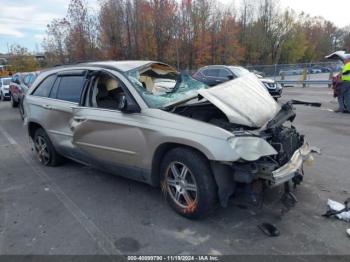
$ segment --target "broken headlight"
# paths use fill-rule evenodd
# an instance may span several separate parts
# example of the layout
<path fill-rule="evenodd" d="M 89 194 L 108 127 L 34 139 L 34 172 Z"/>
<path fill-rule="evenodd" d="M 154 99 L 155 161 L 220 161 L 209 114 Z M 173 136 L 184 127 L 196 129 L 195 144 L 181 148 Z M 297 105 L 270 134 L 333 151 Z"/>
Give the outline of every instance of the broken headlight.
<path fill-rule="evenodd" d="M 274 155 L 278 152 L 265 140 L 263 138 L 251 136 L 245 136 L 243 137 L 229 137 L 228 141 L 230 145 L 236 152 L 240 157 L 241 158 L 247 161 L 255 161 L 264 156 Z"/>

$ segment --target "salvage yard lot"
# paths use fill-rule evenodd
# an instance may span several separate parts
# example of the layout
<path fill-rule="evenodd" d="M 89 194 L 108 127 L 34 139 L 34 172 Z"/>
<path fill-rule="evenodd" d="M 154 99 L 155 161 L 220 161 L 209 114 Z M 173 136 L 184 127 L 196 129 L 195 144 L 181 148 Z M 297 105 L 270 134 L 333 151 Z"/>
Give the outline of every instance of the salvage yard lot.
<path fill-rule="evenodd" d="M 299 201 L 289 212 L 281 216 L 279 199 L 282 192 L 281 186 L 267 192 L 264 207 L 260 209 L 249 204 L 243 194 L 230 202 L 227 209 L 219 208 L 206 219 L 198 221 L 187 220 L 173 212 L 167 204 L 159 189 L 140 183 L 103 173 L 95 169 L 83 166 L 69 161 L 62 166 L 54 168 L 40 166 L 32 153 L 28 137 L 25 131 L 17 109 L 12 109 L 9 102 L 0 102 L 0 254 L 208 254 L 291 254 L 349 254 L 349 240 L 345 232 L 350 224 L 334 219 L 326 219 L 320 216 L 326 211 L 326 200 L 330 198 L 341 202 L 350 196 L 349 158 L 350 152 L 350 115 L 336 114 L 330 110 L 337 106 L 328 88 L 285 88 L 281 102 L 293 99 L 324 103 L 321 108 L 298 106 L 295 124 L 311 144 L 321 149 L 321 155 L 315 156 L 314 166 L 305 168 L 305 181 L 297 190 L 296 195 Z M 282 234 L 278 237 L 270 238 L 262 233 L 256 226 L 264 221 L 275 224 Z"/>

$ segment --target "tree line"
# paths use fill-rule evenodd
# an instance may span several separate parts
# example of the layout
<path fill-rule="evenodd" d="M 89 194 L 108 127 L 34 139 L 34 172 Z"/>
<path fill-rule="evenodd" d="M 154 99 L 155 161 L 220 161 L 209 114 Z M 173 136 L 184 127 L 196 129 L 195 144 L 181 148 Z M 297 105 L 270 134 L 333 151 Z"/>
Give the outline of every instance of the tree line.
<path fill-rule="evenodd" d="M 194 69 L 207 64 L 265 64 L 298 63 L 322 60 L 325 55 L 335 50 L 342 49 L 350 49 L 350 26 L 346 28 L 339 28 L 332 23 L 321 17 L 312 17 L 304 13 L 298 14 L 290 9 L 281 9 L 277 0 L 241 0 L 240 5 L 223 5 L 214 0 L 100 0 L 98 10 L 91 10 L 85 0 L 71 0 L 65 17 L 52 20 L 47 27 L 47 35 L 43 42 L 43 46 L 48 65 L 62 64 L 83 61 L 107 59 L 112 60 L 135 59 L 159 60 L 173 65 L 180 69 Z"/>

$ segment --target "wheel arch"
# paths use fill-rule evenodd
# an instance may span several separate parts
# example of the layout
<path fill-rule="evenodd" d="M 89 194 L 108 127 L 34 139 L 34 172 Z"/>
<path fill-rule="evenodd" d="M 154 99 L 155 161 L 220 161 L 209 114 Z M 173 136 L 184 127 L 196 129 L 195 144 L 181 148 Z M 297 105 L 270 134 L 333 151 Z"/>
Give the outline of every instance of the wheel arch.
<path fill-rule="evenodd" d="M 175 148 L 185 148 L 193 151 L 199 154 L 206 159 L 209 163 L 210 161 L 206 155 L 200 150 L 194 147 L 179 143 L 171 142 L 167 142 L 158 146 L 153 155 L 152 162 L 151 177 L 150 181 L 152 186 L 159 186 L 160 184 L 160 171 L 161 163 L 166 153 Z"/>
<path fill-rule="evenodd" d="M 39 123 L 35 122 L 29 122 L 28 125 L 28 132 L 29 136 L 33 139 L 36 131 L 41 128 L 43 129 L 43 128 Z"/>

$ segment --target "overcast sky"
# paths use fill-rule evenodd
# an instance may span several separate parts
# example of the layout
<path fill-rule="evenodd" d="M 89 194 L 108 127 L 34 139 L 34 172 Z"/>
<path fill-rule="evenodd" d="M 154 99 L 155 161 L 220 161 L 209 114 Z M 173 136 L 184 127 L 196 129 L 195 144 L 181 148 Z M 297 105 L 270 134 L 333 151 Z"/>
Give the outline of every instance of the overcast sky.
<path fill-rule="evenodd" d="M 16 43 L 26 47 L 33 51 L 41 48 L 41 41 L 45 34 L 46 26 L 53 18 L 60 18 L 65 16 L 69 0 L 0 0 L 0 52 L 6 52 L 9 45 Z M 321 0 L 279 0 L 281 7 L 290 7 L 299 12 L 303 11 L 314 16 L 322 16 L 335 23 L 338 27 L 343 27 L 350 24 L 350 0 L 323 1 Z M 240 0 L 218 0 L 224 4 L 228 5 L 234 2 L 238 5 Z M 88 0 L 91 9 L 96 8 L 98 0 Z"/>

